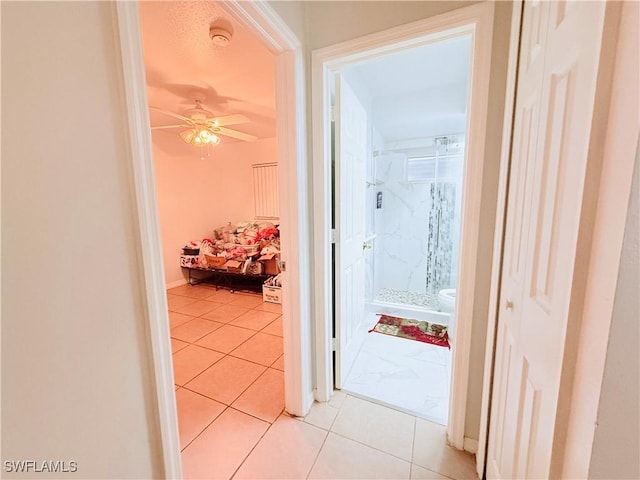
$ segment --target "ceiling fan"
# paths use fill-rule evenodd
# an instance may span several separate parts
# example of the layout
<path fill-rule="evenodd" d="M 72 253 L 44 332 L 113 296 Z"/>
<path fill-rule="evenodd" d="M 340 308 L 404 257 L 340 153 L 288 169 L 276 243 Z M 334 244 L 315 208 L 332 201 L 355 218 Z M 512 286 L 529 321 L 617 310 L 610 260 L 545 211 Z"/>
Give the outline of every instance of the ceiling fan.
<path fill-rule="evenodd" d="M 220 143 L 220 139 L 219 135 L 226 136 L 249 142 L 255 141 L 258 137 L 232 129 L 226 127 L 251 121 L 244 115 L 240 114 L 234 114 L 217 117 L 211 112 L 203 108 L 202 103 L 202 99 L 197 98 L 193 109 L 188 110 L 182 115 L 162 109 L 154 107 L 149 108 L 164 114 L 178 119 L 183 122 L 179 124 L 151 126 L 151 130 L 170 129 L 183 129 L 178 132 L 181 139 L 186 143 L 196 146 L 201 146 L 216 145 Z"/>

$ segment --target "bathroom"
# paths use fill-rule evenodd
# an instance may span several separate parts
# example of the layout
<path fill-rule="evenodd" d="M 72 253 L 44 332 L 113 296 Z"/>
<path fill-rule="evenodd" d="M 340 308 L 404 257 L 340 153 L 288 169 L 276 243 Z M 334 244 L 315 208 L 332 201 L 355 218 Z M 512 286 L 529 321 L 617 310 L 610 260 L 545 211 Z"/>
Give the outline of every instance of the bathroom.
<path fill-rule="evenodd" d="M 452 350 L 454 346 L 456 289 L 458 277 L 468 95 L 470 71 L 471 37 L 460 36 L 346 68 L 341 73 L 348 81 L 366 109 L 369 121 L 369 156 L 367 164 L 366 196 L 365 281 L 366 320 L 369 331 L 342 388 L 350 392 L 445 425 L 448 420 Z M 430 343 L 382 332 L 376 325 L 386 316 L 446 326 L 446 342 Z"/>

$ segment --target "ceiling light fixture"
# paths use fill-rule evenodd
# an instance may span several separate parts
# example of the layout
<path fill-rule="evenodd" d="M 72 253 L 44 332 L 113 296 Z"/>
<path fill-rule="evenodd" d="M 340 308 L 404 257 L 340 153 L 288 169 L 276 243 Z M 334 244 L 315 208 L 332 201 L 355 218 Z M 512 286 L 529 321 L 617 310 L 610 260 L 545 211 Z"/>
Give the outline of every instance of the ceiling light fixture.
<path fill-rule="evenodd" d="M 220 138 L 207 128 L 192 128 L 181 131 L 179 135 L 184 142 L 197 147 L 200 147 L 200 157 L 202 161 L 206 157 L 210 157 L 210 146 L 214 146 L 220 144 Z"/>
<path fill-rule="evenodd" d="M 212 25 L 210 28 L 209 33 L 210 38 L 213 44 L 220 47 L 225 47 L 230 43 L 232 36 L 232 32 L 227 29 Z"/>
<path fill-rule="evenodd" d="M 216 145 L 220 143 L 220 138 L 208 129 L 204 128 L 197 129 L 195 128 L 184 130 L 179 133 L 180 136 L 184 142 L 195 146 Z"/>

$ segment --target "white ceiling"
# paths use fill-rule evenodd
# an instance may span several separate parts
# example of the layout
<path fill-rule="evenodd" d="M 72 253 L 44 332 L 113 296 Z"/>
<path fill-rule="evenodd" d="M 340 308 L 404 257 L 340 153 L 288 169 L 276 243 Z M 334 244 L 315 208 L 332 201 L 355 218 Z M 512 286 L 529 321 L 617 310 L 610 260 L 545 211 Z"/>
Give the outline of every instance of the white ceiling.
<path fill-rule="evenodd" d="M 149 105 L 180 113 L 193 107 L 192 92 L 198 91 L 207 95 L 203 105 L 216 115 L 243 113 L 251 122 L 231 127 L 264 139 L 275 136 L 275 60 L 273 55 L 241 25 L 236 22 L 214 1 L 161 1 L 139 3 L 147 79 Z M 466 125 L 466 111 L 471 45 L 470 35 L 447 40 L 368 61 L 344 70 L 357 80 L 357 90 L 368 99 L 374 125 L 387 142 L 464 132 Z M 181 141 L 174 130 L 155 130 L 153 139 L 161 143 L 164 149 L 176 153 L 194 148 Z M 210 41 L 208 31 L 212 22 L 226 22 L 233 30 L 233 39 L 227 47 L 216 47 Z M 151 111 L 152 126 L 177 123 L 173 118 Z M 228 137 L 221 137 L 225 144 L 239 141 Z"/>
<path fill-rule="evenodd" d="M 358 84 L 353 86 L 367 99 L 371 109 L 373 125 L 387 142 L 422 138 L 437 135 L 464 133 L 466 126 L 467 93 L 469 85 L 471 42 L 470 35 L 451 39 L 378 58 L 345 69 L 345 73 Z"/>
<path fill-rule="evenodd" d="M 193 108 L 193 91 L 207 95 L 202 105 L 217 116 L 238 113 L 242 113 L 250 119 L 250 123 L 235 125 L 231 128 L 263 138 L 275 137 L 275 60 L 273 54 L 222 9 L 217 3 L 208 1 L 170 1 L 148 2 L 139 3 L 149 102 L 151 106 L 183 114 L 185 110 Z M 212 22 L 225 24 L 233 28 L 233 38 L 227 47 L 215 47 L 209 39 L 209 28 Z M 180 140 L 176 130 L 153 130 L 154 139 L 164 144 L 176 142 L 168 148 L 174 153 L 182 149 L 194 149 Z M 151 122 L 153 126 L 180 123 L 171 117 L 152 111 Z M 224 144 L 240 141 L 229 137 L 221 137 Z"/>

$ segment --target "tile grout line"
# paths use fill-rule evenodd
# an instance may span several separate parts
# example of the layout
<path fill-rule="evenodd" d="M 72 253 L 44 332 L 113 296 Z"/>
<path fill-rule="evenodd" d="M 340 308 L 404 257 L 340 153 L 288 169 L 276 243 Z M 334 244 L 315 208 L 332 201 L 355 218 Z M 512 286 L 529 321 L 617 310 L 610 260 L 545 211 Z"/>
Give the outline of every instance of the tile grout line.
<path fill-rule="evenodd" d="M 171 337 L 194 346 L 205 348 L 212 351 L 226 355 L 230 355 L 234 351 L 252 338 L 258 333 L 261 333 L 282 339 L 283 337 L 279 335 L 270 334 L 262 331 L 269 326 L 272 322 L 271 322 L 260 330 L 255 330 L 248 328 L 235 325 L 231 325 L 230 323 L 225 323 L 220 327 L 200 337 L 192 342 L 175 337 Z M 226 324 L 227 325 L 231 326 L 252 332 L 254 333 L 252 335 L 232 349 L 229 353 L 221 352 L 212 348 L 201 345 L 194 343 L 211 334 L 223 328 Z M 189 320 L 183 324 L 173 328 L 178 328 L 183 325 L 193 320 Z M 206 319 L 205 320 L 217 323 L 222 323 L 211 320 Z M 194 317 L 194 319 L 198 318 L 202 317 Z M 275 322 L 277 318 L 273 320 Z M 178 352 L 172 352 L 173 354 Z M 233 357 L 236 358 L 241 358 L 239 357 Z"/>
<path fill-rule="evenodd" d="M 205 289 L 211 291 L 210 296 L 218 292 L 229 292 L 230 295 L 238 294 L 240 296 L 250 296 L 248 297 L 254 296 L 260 298 L 258 293 L 252 292 L 234 291 L 232 294 L 229 290 L 221 288 L 220 289 L 210 288 Z M 203 299 L 208 297 L 194 297 L 191 295 L 180 293 L 176 293 L 173 291 L 182 287 L 187 284 L 181 286 L 170 289 L 166 291 L 168 295 L 169 294 L 190 298 L 194 298 Z M 190 287 L 197 287 L 200 285 L 193 285 Z"/>
<path fill-rule="evenodd" d="M 181 338 L 175 337 L 170 335 L 170 338 L 182 341 L 193 345 L 198 341 L 219 329 L 223 327 L 226 324 L 220 324 L 222 325 L 209 332 L 197 338 L 193 341 L 185 340 Z M 190 320 L 179 326 L 174 328 L 179 328 L 188 323 L 192 321 L 192 320 Z M 210 320 L 206 319 L 202 319 L 213 323 L 221 323 Z M 197 316 L 194 320 L 200 319 L 202 318 Z M 195 346 L 199 346 L 201 345 L 197 345 Z"/>
<path fill-rule="evenodd" d="M 417 417 L 414 416 L 413 429 L 413 434 L 411 450 L 411 463 L 413 463 L 414 454 L 415 450 L 415 446 L 417 430 Z"/>
<path fill-rule="evenodd" d="M 277 420 L 284 411 L 284 408 L 281 410 L 273 421 L 269 421 L 262 418 L 260 418 L 252 414 L 239 409 L 239 408 L 232 406 L 234 405 L 229 405 L 228 408 L 229 408 L 236 411 L 240 413 L 251 417 L 262 422 L 269 424 L 269 426 L 267 430 L 268 431 L 271 427 Z"/>
<path fill-rule="evenodd" d="M 440 423 L 441 419 L 433 417 L 430 417 L 425 414 L 411 410 L 402 406 L 394 405 L 390 402 L 386 402 L 385 400 L 381 400 L 369 395 L 357 392 L 350 389 L 343 389 L 342 391 L 348 392 L 348 395 L 388 409 L 427 421 L 446 428 L 448 426 Z"/>
<path fill-rule="evenodd" d="M 230 302 L 223 302 L 211 300 L 207 300 L 206 298 L 197 298 L 185 296 L 181 296 L 181 298 L 189 298 L 193 301 L 179 307 L 172 307 L 168 306 L 168 310 L 177 313 L 198 317 L 204 315 L 222 307 L 226 305 L 233 306 L 239 308 L 243 308 L 248 310 L 252 310 L 256 309 L 262 305 L 260 304 L 250 307 L 233 303 L 238 299 L 231 300 Z M 182 308 L 186 307 L 200 301 L 203 301 L 214 304 L 218 305 L 218 306 L 210 310 L 199 315 L 193 315 L 188 313 L 184 313 L 173 309 L 174 308 Z M 266 310 L 257 310 L 260 311 L 264 311 L 268 313 L 277 313 L 275 312 L 270 312 Z"/>
<path fill-rule="evenodd" d="M 214 303 L 218 306 L 207 311 L 199 314 L 186 313 L 174 310 L 168 310 L 170 311 L 184 315 L 192 316 L 193 317 L 198 318 L 202 317 L 202 316 L 214 311 L 223 306 L 227 304 L 223 304 L 216 302 L 208 302 L 210 303 Z M 189 306 L 191 304 L 189 304 L 185 306 Z M 178 307 L 181 308 L 183 307 Z"/>
<path fill-rule="evenodd" d="M 233 407 L 233 403 L 245 393 L 270 367 L 267 367 L 258 377 L 229 404 L 224 403 L 210 397 L 202 393 L 185 386 L 179 387 L 188 391 L 199 395 L 222 405 L 226 407 L 204 428 L 180 451 L 181 454 L 197 438 L 218 418 L 228 409 L 232 409 L 243 414 L 250 416 L 258 420 L 269 424 L 269 426 L 265 432 L 266 433 L 277 419 L 282 413 L 284 409 L 277 415 L 275 420 L 272 422 L 267 421 L 252 414 Z"/>
<path fill-rule="evenodd" d="M 332 430 L 329 431 L 329 432 L 348 440 L 349 440 L 364 446 L 393 457 L 406 463 L 412 464 L 412 460 L 407 460 L 403 458 L 391 453 L 380 449 L 380 448 L 375 447 L 362 442 L 362 441 L 358 440 L 345 436 L 345 435 Z"/>
<path fill-rule="evenodd" d="M 222 355 L 222 357 L 215 361 L 213 363 L 206 367 L 199 373 L 186 382 L 183 386 L 192 381 L 201 375 L 210 368 L 224 359 L 225 357 L 230 356 L 230 352 L 228 353 L 218 351 L 211 348 L 206 347 L 192 343 L 188 342 L 190 346 L 192 346 L 206 349 L 206 350 L 214 352 Z M 239 346 L 246 342 L 246 339 L 244 343 L 243 341 Z M 232 358 L 237 358 L 236 356 Z M 254 361 L 250 363 L 255 363 Z M 209 332 L 212 333 L 214 332 Z"/>
<path fill-rule="evenodd" d="M 417 417 L 414 416 L 413 429 L 413 434 L 411 450 L 411 458 L 410 467 L 409 478 L 411 478 L 413 473 L 413 469 L 414 461 L 413 463 L 415 448 L 416 437 L 417 431 Z"/>
<path fill-rule="evenodd" d="M 234 407 L 233 404 L 243 395 L 261 378 L 266 374 L 269 369 L 282 373 L 282 371 L 271 366 L 278 361 L 282 354 L 278 355 L 275 360 L 266 366 L 256 362 L 232 355 L 233 352 L 255 337 L 259 333 L 282 339 L 282 336 L 267 333 L 262 331 L 280 318 L 282 314 L 256 309 L 261 305 L 256 305 L 255 307 L 247 308 L 247 311 L 231 319 L 230 321 L 198 338 L 193 341 L 188 341 L 177 338 L 175 339 L 188 344 L 171 354 L 173 355 L 190 345 L 206 349 L 223 355 L 220 358 L 205 368 L 199 373 L 182 385 L 178 385 L 178 389 L 182 388 L 190 392 L 218 403 L 224 406 L 224 409 L 209 422 L 185 447 L 180 450 L 181 454 L 198 438 L 225 412 L 229 409 L 231 409 L 256 419 L 269 425 L 263 434 L 240 463 L 230 478 L 234 477 L 244 463 L 280 416 L 285 412 L 284 405 L 272 423 L 263 419 Z M 264 368 L 264 370 L 241 392 L 228 405 L 186 386 L 189 383 L 197 378 L 212 367 L 227 357 L 230 357 L 248 362 Z M 252 335 L 233 348 L 229 353 L 220 352 L 216 350 L 194 343 L 222 328 L 225 324 L 251 331 Z M 260 330 L 254 330 L 236 325 L 231 325 L 231 322 L 252 310 L 262 312 L 278 315 Z M 186 324 L 197 318 L 217 323 L 221 323 L 201 317 L 215 310 L 214 309 L 199 316 L 190 315 L 179 312 L 173 312 L 183 315 L 187 315 L 193 318 L 174 328 L 178 328 L 182 325 Z M 246 307 L 237 306 L 241 309 Z"/>
<path fill-rule="evenodd" d="M 183 385 L 182 386 L 183 388 L 187 388 L 186 385 L 192 381 L 199 377 L 212 367 L 217 364 L 223 360 L 227 357 L 231 357 L 235 359 L 240 359 L 237 357 L 233 357 L 229 354 L 223 354 L 223 356 L 219 359 L 207 367 Z M 246 361 L 267 369 L 271 367 L 266 366 L 245 360 Z M 223 352 L 218 352 L 214 350 L 208 349 L 217 353 L 221 353 Z M 206 397 L 213 399 L 211 400 L 220 401 L 214 399 L 210 397 Z M 200 348 L 205 348 L 204 346 Z M 244 360 L 243 358 L 239 360 Z M 253 384 L 252 382 L 249 386 Z M 201 394 L 205 396 L 207 395 Z"/>
<path fill-rule="evenodd" d="M 271 365 L 266 366 L 257 362 L 232 355 L 233 351 L 243 345 L 249 340 L 256 335 L 252 335 L 228 353 L 218 351 L 211 348 L 200 345 L 193 343 L 185 342 L 189 344 L 187 346 L 192 346 L 202 348 L 223 355 L 222 357 L 206 367 L 199 373 L 183 384 L 178 386 L 183 386 L 197 378 L 207 370 L 224 359 L 225 357 L 229 356 L 233 358 L 241 360 L 246 361 L 255 365 L 268 368 L 272 368 L 272 364 L 280 358 L 281 354 L 277 357 Z M 179 350 L 179 351 L 184 350 L 186 346 Z M 280 370 L 274 368 L 274 370 Z M 242 328 L 241 326 L 237 328 Z M 213 331 L 209 333 L 214 333 Z M 254 333 L 259 333 L 258 331 Z"/>
<path fill-rule="evenodd" d="M 326 442 L 328 438 L 329 433 L 333 433 L 331 429 L 335 423 L 336 420 L 344 403 L 345 398 L 340 406 L 341 407 L 336 408 L 337 411 L 335 416 L 326 431 L 327 432 L 321 446 L 320 446 L 309 471 L 304 479 L 308 479 L 313 469 Z M 318 428 L 322 428 L 317 426 L 310 423 L 304 421 L 304 417 L 302 417 L 303 423 L 307 423 L 309 425 L 315 426 Z M 335 408 L 330 406 L 328 401 L 324 402 L 328 407 Z"/>
<path fill-rule="evenodd" d="M 219 418 L 227 409 L 231 408 L 230 406 L 222 404 L 226 407 L 217 415 L 190 441 L 180 450 L 180 452 L 181 456 L 183 452 L 198 438 L 203 434 L 205 430 L 215 422 L 215 420 Z M 189 389 L 185 389 L 193 393 L 199 394 L 199 392 L 195 392 Z M 204 398 L 210 398 L 208 397 L 204 396 L 206 397 Z"/>
<path fill-rule="evenodd" d="M 270 423 L 269 426 L 257 441 L 237 467 L 229 478 L 229 480 L 235 479 L 234 478 L 240 469 L 244 464 L 248 458 L 253 452 L 256 448 L 258 444 L 259 444 L 269 431 L 273 425 L 274 424 Z"/>
<path fill-rule="evenodd" d="M 305 475 L 305 479 L 309 479 L 309 475 L 310 476 L 313 469 L 317 463 L 319 457 L 327 441 L 328 437 L 331 432 L 330 428 L 329 430 L 327 430 L 322 443 L 312 463 L 306 476 Z M 315 426 L 314 425 L 306 423 L 309 425 Z M 305 423 L 304 420 L 304 416 L 303 419 L 303 423 Z M 319 428 L 321 427 L 317 427 L 315 428 Z"/>
<path fill-rule="evenodd" d="M 269 369 L 271 367 L 266 367 L 266 369 L 240 393 L 231 403 L 230 407 L 233 407 L 233 404 L 258 381 L 258 379 L 262 377 Z M 281 414 L 282 410 L 281 411 L 278 415 L 274 421 L 275 422 L 279 416 Z M 236 410 L 241 411 L 237 407 Z M 249 415 L 253 416 L 253 415 L 246 413 Z M 284 407 L 283 405 L 283 409 L 284 411 Z M 241 413 L 245 413 L 247 412 L 243 412 Z M 267 422 L 270 423 L 272 422 Z"/>
<path fill-rule="evenodd" d="M 210 349 L 208 350 L 223 354 L 223 357 L 222 357 L 207 367 L 205 369 L 183 385 L 181 387 L 222 404 L 231 407 L 233 403 L 241 396 L 261 377 L 265 374 L 267 370 L 272 369 L 278 372 L 282 372 L 279 370 L 271 367 L 271 365 L 266 366 L 255 362 L 231 355 L 231 352 L 227 354 Z M 186 387 L 186 385 L 197 378 L 210 368 L 226 358 L 226 357 L 230 357 L 248 362 L 266 369 L 262 372 L 228 405 L 204 394 L 196 391 L 191 388 Z M 237 347 L 238 348 L 250 339 L 248 339 Z M 274 362 L 278 360 L 280 357 L 279 355 Z M 189 345 L 200 346 L 194 344 Z M 200 348 L 206 348 L 205 346 Z"/>
<path fill-rule="evenodd" d="M 205 337 L 211 334 L 216 332 L 218 330 L 222 329 L 224 325 L 229 325 L 227 324 L 223 324 L 222 326 L 217 328 L 198 338 L 192 342 L 189 342 L 190 344 L 211 350 L 215 351 L 219 351 L 212 348 L 201 345 L 196 344 L 195 342 L 197 342 L 201 340 Z M 246 328 L 243 330 L 247 330 L 253 332 L 253 335 L 252 335 L 246 339 L 243 343 L 253 337 L 259 331 L 250 330 L 252 329 L 246 329 Z M 237 347 L 234 347 L 234 350 L 241 345 L 240 343 Z M 243 328 L 241 327 L 235 327 L 238 328 Z M 225 353 L 223 352 L 218 352 L 221 353 Z"/>
<path fill-rule="evenodd" d="M 255 336 L 260 331 L 253 331 L 248 329 L 244 329 L 254 332 L 254 334 L 249 337 L 241 343 L 239 344 L 230 351 L 228 353 L 222 352 L 219 351 L 212 348 L 201 345 L 193 344 L 192 345 L 196 346 L 220 353 L 221 353 L 226 356 L 226 355 L 233 356 L 233 355 L 231 355 L 235 350 L 242 346 Z M 250 360 L 246 360 L 251 362 L 252 363 L 257 363 Z M 234 358 L 239 358 L 241 357 L 236 357 L 234 356 Z M 238 328 L 243 328 L 241 327 L 235 327 Z M 210 333 L 214 333 L 215 331 L 214 332 L 210 332 Z"/>

